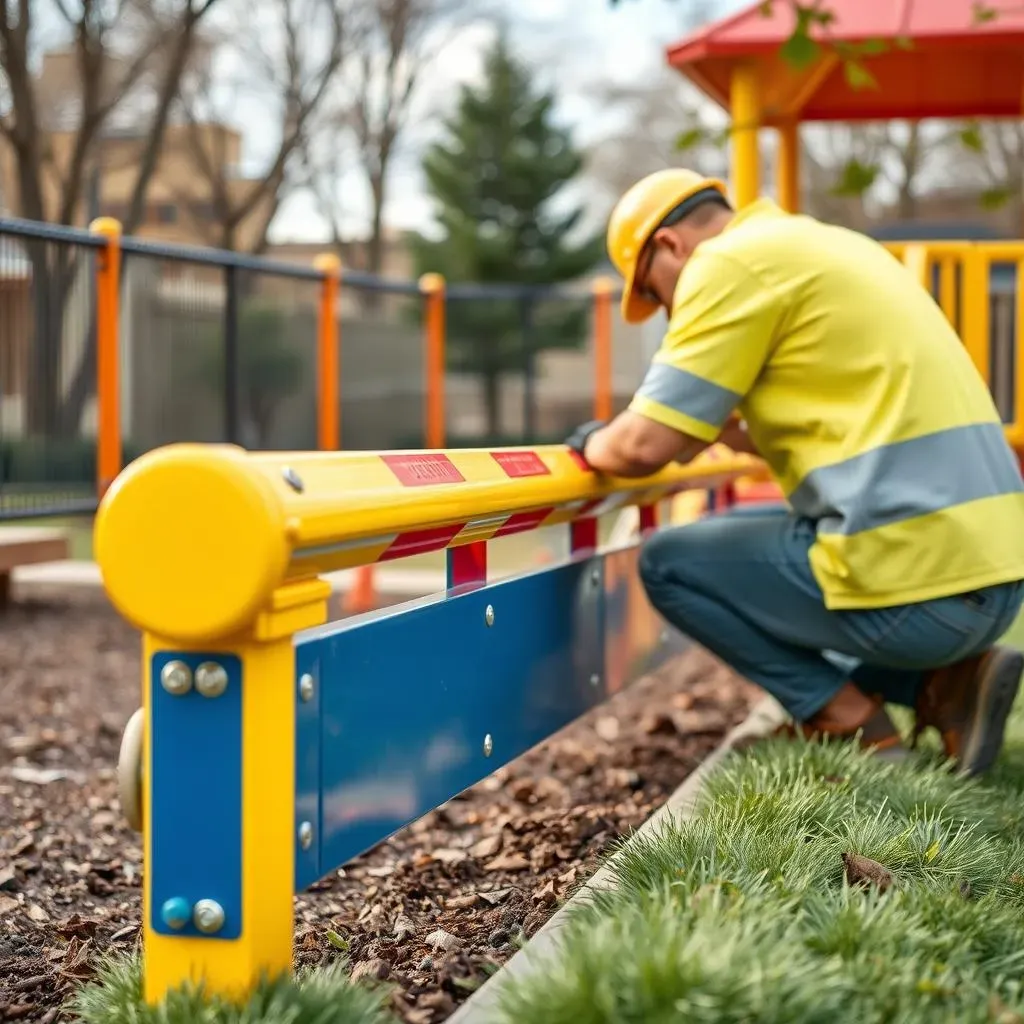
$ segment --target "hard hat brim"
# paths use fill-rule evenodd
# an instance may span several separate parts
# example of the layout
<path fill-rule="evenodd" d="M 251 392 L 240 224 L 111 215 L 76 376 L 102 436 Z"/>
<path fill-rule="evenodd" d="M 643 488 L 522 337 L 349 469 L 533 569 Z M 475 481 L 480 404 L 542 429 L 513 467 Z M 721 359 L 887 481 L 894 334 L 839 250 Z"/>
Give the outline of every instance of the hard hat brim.
<path fill-rule="evenodd" d="M 621 305 L 621 314 L 625 323 L 638 324 L 647 320 L 661 309 L 661 305 L 645 298 L 636 293 L 632 275 L 626 283 L 622 296 Z"/>

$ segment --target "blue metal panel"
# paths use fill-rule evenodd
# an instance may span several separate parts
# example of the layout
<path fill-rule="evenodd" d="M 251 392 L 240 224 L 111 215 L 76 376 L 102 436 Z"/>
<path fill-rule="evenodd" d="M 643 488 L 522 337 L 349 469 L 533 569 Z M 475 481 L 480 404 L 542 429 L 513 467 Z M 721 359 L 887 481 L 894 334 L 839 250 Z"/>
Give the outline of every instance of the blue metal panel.
<path fill-rule="evenodd" d="M 242 673 L 239 658 L 223 654 L 160 652 L 153 655 L 151 666 L 151 804 L 152 854 L 149 864 L 153 929 L 161 934 L 223 939 L 238 938 L 242 927 Z M 227 689 L 217 698 L 206 698 L 193 689 L 181 697 L 165 692 L 159 679 L 165 663 L 180 659 L 193 670 L 204 661 L 217 661 L 228 673 Z M 190 907 L 203 898 L 217 901 L 225 911 L 225 924 L 214 936 L 203 935 L 191 921 L 177 931 L 166 926 L 160 911 L 166 902 L 184 900 Z"/>
<path fill-rule="evenodd" d="M 318 868 L 303 865 L 295 881 L 299 890 L 539 743 L 607 697 L 604 678 L 604 595 L 603 558 L 584 559 L 466 592 L 441 595 L 369 617 L 344 621 L 297 637 L 298 663 L 320 662 L 321 799 Z M 313 794 L 299 791 L 297 801 L 310 802 Z M 494 747 L 490 757 L 484 753 L 488 735 Z M 493 608 L 493 625 L 487 626 L 487 606 Z"/>
<path fill-rule="evenodd" d="M 296 837 L 295 862 L 295 883 L 297 892 L 304 887 L 299 879 L 315 879 L 321 876 L 318 838 L 321 832 L 321 775 L 320 722 L 321 694 L 319 651 L 315 645 L 307 644 L 296 649 L 296 775 L 295 828 L 293 833 Z M 302 822 L 310 822 L 314 828 L 314 843 L 305 851 L 298 840 Z M 307 700 L 302 699 L 301 689 L 302 677 L 307 674 L 313 678 L 313 696 Z"/>

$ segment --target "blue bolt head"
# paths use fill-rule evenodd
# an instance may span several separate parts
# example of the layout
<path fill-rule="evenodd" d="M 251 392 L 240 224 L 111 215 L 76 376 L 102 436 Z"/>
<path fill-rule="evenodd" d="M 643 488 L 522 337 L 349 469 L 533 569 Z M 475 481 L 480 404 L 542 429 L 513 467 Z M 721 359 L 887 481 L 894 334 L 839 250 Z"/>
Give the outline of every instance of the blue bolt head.
<path fill-rule="evenodd" d="M 181 897 L 173 897 L 164 902 L 161 909 L 161 917 L 164 924 L 169 928 L 175 930 L 182 930 L 192 919 L 192 908 L 189 902 Z"/>

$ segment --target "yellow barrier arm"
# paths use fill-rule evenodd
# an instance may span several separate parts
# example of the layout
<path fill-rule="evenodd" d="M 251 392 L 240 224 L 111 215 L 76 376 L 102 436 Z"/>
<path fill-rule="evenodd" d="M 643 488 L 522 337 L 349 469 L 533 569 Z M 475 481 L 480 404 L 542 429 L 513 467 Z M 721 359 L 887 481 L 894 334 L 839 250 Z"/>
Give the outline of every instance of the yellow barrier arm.
<path fill-rule="evenodd" d="M 330 586 L 319 574 L 343 567 L 420 551 L 465 545 L 507 533 L 593 516 L 630 504 L 650 505 L 682 489 L 713 487 L 760 464 L 752 458 L 714 450 L 687 467 L 675 466 L 642 481 L 598 478 L 564 447 L 490 451 L 252 454 L 230 446 L 177 445 L 152 452 L 127 467 L 104 497 L 96 520 L 95 549 L 107 591 L 116 608 L 143 632 L 142 819 L 145 855 L 143 925 L 145 998 L 152 1004 L 183 983 L 202 983 L 208 992 L 242 999 L 263 976 L 290 970 L 296 850 L 315 848 L 315 818 L 296 815 L 296 716 L 316 704 L 316 668 L 296 679 L 295 633 L 326 621 Z"/>
<path fill-rule="evenodd" d="M 651 504 L 681 489 L 711 487 L 761 463 L 747 455 L 704 456 L 687 466 L 674 466 L 642 481 L 597 477 L 562 445 L 516 451 L 454 450 L 443 452 L 355 453 L 251 453 L 229 446 L 174 445 L 146 454 L 123 472 L 101 504 L 96 524 L 96 554 L 109 595 L 120 612 L 137 627 L 183 642 L 207 642 L 261 625 L 259 616 L 305 605 L 306 594 L 321 593 L 312 582 L 321 574 L 377 560 L 489 539 L 514 515 L 544 509 L 548 514 L 530 528 L 571 521 L 591 502 L 593 515 L 631 504 Z M 455 527 L 448 541 L 428 547 L 423 534 Z"/>

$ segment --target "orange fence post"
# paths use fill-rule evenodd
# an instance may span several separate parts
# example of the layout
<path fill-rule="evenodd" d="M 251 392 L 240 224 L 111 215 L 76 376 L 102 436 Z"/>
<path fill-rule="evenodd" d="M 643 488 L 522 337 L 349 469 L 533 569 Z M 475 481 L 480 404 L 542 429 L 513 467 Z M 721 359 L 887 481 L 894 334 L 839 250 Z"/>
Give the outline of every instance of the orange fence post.
<path fill-rule="evenodd" d="M 445 417 L 445 348 L 446 344 L 445 307 L 445 281 L 442 275 L 435 273 L 427 273 L 420 278 L 419 287 L 425 298 L 424 321 L 424 332 L 426 375 L 426 401 L 425 448 L 438 449 L 444 447 L 446 430 Z"/>
<path fill-rule="evenodd" d="M 338 299 L 342 269 L 340 259 L 334 254 L 322 254 L 315 259 L 314 266 L 323 276 L 318 316 L 317 360 L 318 388 L 317 431 L 319 449 L 332 451 L 340 449 L 340 403 L 339 399 L 340 379 L 340 332 L 338 318 Z"/>
<path fill-rule="evenodd" d="M 598 277 L 592 285 L 594 303 L 593 324 L 595 389 L 594 398 L 594 419 L 606 421 L 611 419 L 613 414 L 613 363 L 612 340 L 612 297 L 615 285 L 609 277 Z"/>
<path fill-rule="evenodd" d="M 119 289 L 121 258 L 121 224 L 113 218 L 104 217 L 94 220 L 90 226 L 91 232 L 104 236 L 106 244 L 98 253 L 96 276 L 96 325 L 98 426 L 96 476 L 98 496 L 102 497 L 122 468 L 122 452 L 120 418 L 120 360 L 119 327 L 120 312 Z"/>

